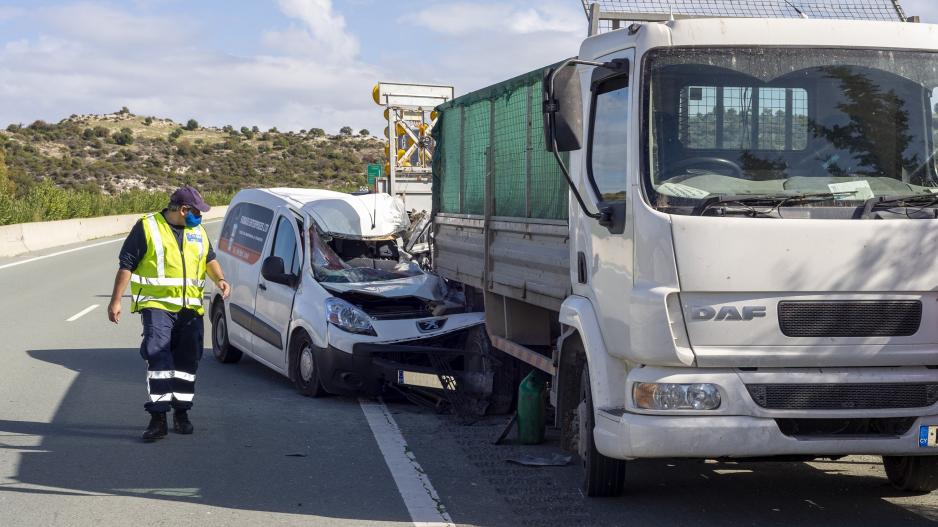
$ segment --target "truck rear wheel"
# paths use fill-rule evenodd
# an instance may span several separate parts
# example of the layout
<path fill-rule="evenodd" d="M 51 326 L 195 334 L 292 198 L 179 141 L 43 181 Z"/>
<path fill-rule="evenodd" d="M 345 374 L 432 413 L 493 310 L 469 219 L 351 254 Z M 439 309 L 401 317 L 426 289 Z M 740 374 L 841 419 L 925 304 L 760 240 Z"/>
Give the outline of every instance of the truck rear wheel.
<path fill-rule="evenodd" d="M 242 352 L 230 344 L 228 336 L 227 321 L 223 301 L 218 299 L 213 310 L 211 319 L 212 323 L 212 346 L 213 354 L 218 361 L 224 363 L 237 363 L 242 357 Z"/>
<path fill-rule="evenodd" d="M 938 457 L 934 456 L 883 456 L 883 464 L 888 479 L 893 486 L 903 491 L 918 492 L 929 492 L 938 489 Z"/>
<path fill-rule="evenodd" d="M 517 367 L 510 357 L 496 357 L 495 351 L 490 342 L 484 326 L 479 326 L 470 330 L 466 339 L 465 349 L 469 352 L 466 363 L 468 372 L 492 376 L 491 392 L 484 403 L 485 414 L 492 415 L 502 415 L 510 412 L 513 406 L 515 395 L 517 391 Z"/>
<path fill-rule="evenodd" d="M 593 430 L 595 426 L 591 387 L 588 367 L 584 364 L 580 379 L 580 403 L 577 409 L 578 432 L 577 436 L 577 446 L 584 468 L 584 492 L 591 497 L 613 497 L 621 495 L 624 489 L 626 466 L 626 461 L 607 457 L 600 453 L 596 448 L 593 435 Z"/>

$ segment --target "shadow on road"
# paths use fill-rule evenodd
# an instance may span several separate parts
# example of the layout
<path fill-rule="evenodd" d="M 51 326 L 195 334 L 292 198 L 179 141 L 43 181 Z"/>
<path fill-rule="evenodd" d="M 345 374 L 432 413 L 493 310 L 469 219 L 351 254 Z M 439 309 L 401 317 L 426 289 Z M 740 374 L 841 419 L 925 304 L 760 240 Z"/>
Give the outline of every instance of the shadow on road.
<path fill-rule="evenodd" d="M 16 478 L 19 483 L 48 487 L 52 490 L 0 486 L 0 492 L 61 493 L 93 493 L 189 502 L 234 509 L 291 513 L 333 518 L 411 522 L 356 401 L 342 398 L 308 399 L 293 392 L 288 380 L 247 358 L 237 365 L 222 365 L 207 356 L 199 367 L 195 405 L 191 414 L 197 432 L 191 436 L 173 435 L 153 444 L 143 444 L 138 439 L 149 417 L 142 409 L 146 395 L 145 366 L 136 349 L 63 349 L 29 351 L 30 357 L 78 372 L 51 423 L 0 421 L 0 449 L 5 435 L 20 434 L 40 436 L 39 447 L 11 447 L 21 452 Z"/>

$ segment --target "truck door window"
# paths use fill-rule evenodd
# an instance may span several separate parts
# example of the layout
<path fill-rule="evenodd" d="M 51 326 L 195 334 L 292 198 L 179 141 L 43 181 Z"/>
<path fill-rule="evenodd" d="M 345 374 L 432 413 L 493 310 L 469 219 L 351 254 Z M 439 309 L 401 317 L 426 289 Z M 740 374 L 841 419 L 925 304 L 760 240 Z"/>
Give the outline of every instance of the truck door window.
<path fill-rule="evenodd" d="M 299 275 L 300 271 L 300 262 L 297 248 L 296 237 L 296 233 L 291 221 L 288 218 L 281 216 L 278 221 L 277 229 L 272 250 L 271 255 L 280 257 L 284 263 L 285 272 L 294 275 Z"/>
<path fill-rule="evenodd" d="M 248 203 L 240 203 L 228 212 L 219 240 L 218 249 L 240 260 L 253 265 L 259 260 L 264 247 L 273 215 L 273 211 L 259 205 Z"/>
<path fill-rule="evenodd" d="M 616 77 L 595 87 L 591 115 L 591 129 L 588 156 L 588 165 L 590 177 L 595 190 L 602 201 L 624 200 L 627 187 L 627 158 L 626 154 L 627 144 L 627 131 L 629 120 L 629 90 L 627 77 Z"/>

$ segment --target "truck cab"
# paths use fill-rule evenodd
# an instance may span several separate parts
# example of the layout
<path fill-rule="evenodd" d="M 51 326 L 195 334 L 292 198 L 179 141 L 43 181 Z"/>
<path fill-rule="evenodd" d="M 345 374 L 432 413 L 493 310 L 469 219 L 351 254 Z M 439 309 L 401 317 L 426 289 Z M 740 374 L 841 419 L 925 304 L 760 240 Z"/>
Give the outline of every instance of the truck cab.
<path fill-rule="evenodd" d="M 904 458 L 933 455 L 938 397 L 938 269 L 932 264 L 938 256 L 938 187 L 934 119 L 938 97 L 937 31 L 933 26 L 902 23 L 803 20 L 701 19 L 639 25 L 586 40 L 578 57 L 602 63 L 622 60 L 624 68 L 578 65 L 584 145 L 570 154 L 570 176 L 588 206 L 570 208 L 571 260 L 585 256 L 588 272 L 575 280 L 559 316 L 586 348 L 596 450 L 609 458 L 884 455 L 887 465 L 907 467 L 902 481 L 925 478 L 908 466 L 923 467 L 936 477 L 934 458 Z M 590 216 L 615 206 L 623 208 L 621 225 Z"/>
<path fill-rule="evenodd" d="M 480 280 L 452 259 L 460 250 L 455 233 L 472 231 L 471 219 L 445 213 L 445 196 L 438 202 L 435 259 L 442 275 L 462 280 L 484 293 L 489 332 L 497 348 L 552 375 L 552 402 L 566 441 L 584 459 L 586 491 L 591 495 L 620 494 L 627 460 L 639 458 L 816 458 L 861 454 L 882 455 L 889 480 L 906 491 L 938 488 L 938 324 L 938 183 L 935 116 L 938 108 L 938 26 L 897 22 L 711 18 L 639 23 L 584 40 L 577 58 L 549 67 L 542 83 L 546 142 L 570 188 L 564 238 L 555 222 L 520 218 L 527 239 L 563 252 L 564 288 L 548 302 L 538 297 L 537 276 L 507 280 L 499 270 L 524 266 L 501 247 L 506 222 L 486 209 L 478 230 L 486 245 Z M 498 141 L 499 95 L 491 89 L 495 168 L 487 187 L 497 208 L 501 174 L 496 161 L 510 146 Z M 550 363 L 539 366 L 536 355 L 549 355 Z M 441 142 L 446 143 L 445 107 Z"/>

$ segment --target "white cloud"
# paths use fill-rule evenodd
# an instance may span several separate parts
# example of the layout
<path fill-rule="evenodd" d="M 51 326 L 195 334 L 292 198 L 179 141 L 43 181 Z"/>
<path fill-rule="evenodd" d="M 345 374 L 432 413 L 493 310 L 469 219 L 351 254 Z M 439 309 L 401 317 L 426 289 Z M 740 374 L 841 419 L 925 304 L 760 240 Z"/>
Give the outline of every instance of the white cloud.
<path fill-rule="evenodd" d="M 359 54 L 359 44 L 357 39 L 346 31 L 346 24 L 343 16 L 333 11 L 331 0 L 279 0 L 280 9 L 286 15 L 301 22 L 304 28 L 300 29 L 295 27 L 284 31 L 270 31 L 265 36 L 265 43 L 274 47 L 279 47 L 291 53 L 324 55 L 334 61 L 351 59 Z"/>
<path fill-rule="evenodd" d="M 126 105 L 137 114 L 173 117 L 177 122 L 193 117 L 208 125 L 254 125 L 284 129 L 321 127 L 334 132 L 343 125 L 358 126 L 373 119 L 374 107 L 366 107 L 371 86 L 380 75 L 372 67 L 357 60 L 358 42 L 344 31 L 344 19 L 333 12 L 328 0 L 285 0 L 280 3 L 284 13 L 294 19 L 294 25 L 265 40 L 275 47 L 275 52 L 240 57 L 210 50 L 201 40 L 196 26 L 175 18 L 137 15 L 102 4 L 84 3 L 40 10 L 35 18 L 42 23 L 40 36 L 0 44 L 0 97 L 5 103 L 0 109 L 0 122 L 30 122 L 36 119 L 55 121 L 73 113 L 105 113 Z M 313 54 L 304 44 L 315 46 Z"/>
<path fill-rule="evenodd" d="M 23 9 L 14 7 L 0 6 L 0 22 L 6 21 L 15 18 L 22 16 L 27 12 Z"/>
<path fill-rule="evenodd" d="M 448 35 L 471 35 L 481 33 L 505 33 L 522 34 L 545 31 L 574 32 L 582 31 L 585 26 L 584 17 L 581 10 L 566 8 L 555 9 L 550 5 L 540 8 L 523 8 L 503 2 L 496 3 L 488 2 L 459 2 L 442 5 L 435 5 L 399 19 L 400 23 L 414 23 L 437 33 Z"/>

